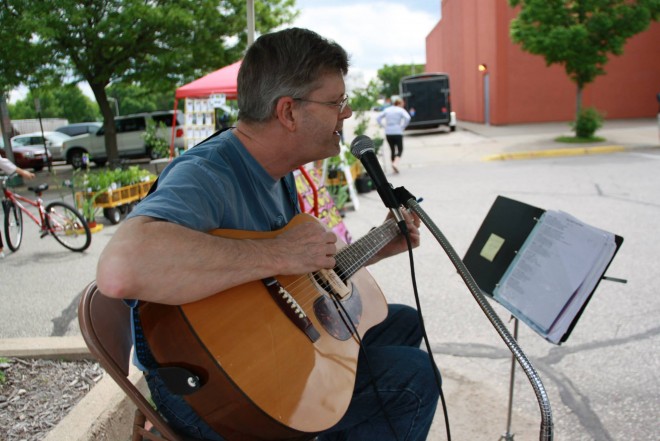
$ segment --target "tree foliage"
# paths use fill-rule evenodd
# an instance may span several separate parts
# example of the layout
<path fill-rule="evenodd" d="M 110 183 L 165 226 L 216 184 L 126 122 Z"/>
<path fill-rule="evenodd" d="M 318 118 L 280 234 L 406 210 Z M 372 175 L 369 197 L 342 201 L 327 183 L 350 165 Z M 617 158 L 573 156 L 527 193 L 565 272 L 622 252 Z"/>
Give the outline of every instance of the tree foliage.
<path fill-rule="evenodd" d="M 0 93 L 7 93 L 34 76 L 33 71 L 36 61 L 45 60 L 43 52 L 31 42 L 32 33 L 33 29 L 29 21 L 24 19 L 24 14 L 26 10 L 26 2 L 21 0 L 16 0 L 9 2 L 4 0 L 0 5 L 0 52 Z"/>
<path fill-rule="evenodd" d="M 350 101 L 351 109 L 355 111 L 363 111 L 368 110 L 375 106 L 382 90 L 382 85 L 379 80 L 371 80 L 365 89 L 354 89 Z"/>
<path fill-rule="evenodd" d="M 39 99 L 41 110 L 41 117 L 46 118 L 65 118 L 71 123 L 91 121 L 96 121 L 100 119 L 100 112 L 97 104 L 82 93 L 80 89 L 74 85 L 67 85 L 65 86 L 34 89 L 30 90 L 24 99 L 18 101 L 14 104 L 9 106 L 10 115 L 15 119 L 29 119 L 38 117 L 34 103 L 35 98 Z"/>
<path fill-rule="evenodd" d="M 508 0 L 511 6 L 520 6 L 520 14 L 511 22 L 510 33 L 513 41 L 521 45 L 522 49 L 532 54 L 544 56 L 547 65 L 558 64 L 563 66 L 568 76 L 577 86 L 577 107 L 578 113 L 581 106 L 581 90 L 598 76 L 604 74 L 609 55 L 621 55 L 627 39 L 647 29 L 651 20 L 657 20 L 660 15 L 660 0 Z"/>
<path fill-rule="evenodd" d="M 139 84 L 115 83 L 106 88 L 109 97 L 116 102 L 118 113 L 121 115 L 162 110 L 172 109 L 174 102 L 174 95 L 173 90 L 163 91 L 155 91 Z M 112 107 L 116 104 L 112 102 Z"/>
<path fill-rule="evenodd" d="M 399 94 L 399 84 L 402 77 L 415 74 L 419 74 L 424 73 L 425 65 L 421 64 L 413 65 L 415 64 L 408 64 L 404 65 L 385 65 L 377 71 L 377 76 L 382 83 L 381 95 L 385 97 L 389 97 Z"/>
<path fill-rule="evenodd" d="M 108 100 L 106 87 L 114 83 L 138 84 L 153 91 L 173 91 L 176 86 L 233 62 L 242 56 L 247 41 L 246 2 L 242 0 L 14 0 L 3 2 L 0 14 L 0 35 L 5 46 L 0 50 L 2 73 L 7 75 L 2 86 L 5 90 L 20 83 L 34 83 L 36 79 L 57 75 L 73 83 L 87 80 L 98 103 L 104 122 L 109 161 L 116 161 L 118 157 L 113 116 L 114 111 Z M 266 32 L 293 19 L 296 15 L 293 10 L 294 0 L 265 0 L 255 3 L 255 27 L 257 32 Z M 8 63 L 12 55 L 23 50 L 26 56 L 20 55 L 20 63 Z"/>

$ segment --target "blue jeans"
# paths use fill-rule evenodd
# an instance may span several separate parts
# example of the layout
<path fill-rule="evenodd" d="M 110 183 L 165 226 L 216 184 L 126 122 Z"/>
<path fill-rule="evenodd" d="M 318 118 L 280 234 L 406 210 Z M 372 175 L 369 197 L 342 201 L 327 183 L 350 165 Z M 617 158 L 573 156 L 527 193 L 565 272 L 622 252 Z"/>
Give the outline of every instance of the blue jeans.
<path fill-rule="evenodd" d="M 359 357 L 356 383 L 352 400 L 346 413 L 336 425 L 319 435 L 319 441 L 387 440 L 408 441 L 420 441 L 426 439 L 434 416 L 439 396 L 434 374 L 435 367 L 426 353 L 419 348 L 423 337 L 416 310 L 405 305 L 390 305 L 386 320 L 368 331 L 363 339 L 368 361 L 362 352 Z M 146 378 L 156 406 L 174 429 L 192 437 L 216 441 L 224 440 L 199 418 L 182 398 L 170 393 L 155 372 L 149 372 Z"/>

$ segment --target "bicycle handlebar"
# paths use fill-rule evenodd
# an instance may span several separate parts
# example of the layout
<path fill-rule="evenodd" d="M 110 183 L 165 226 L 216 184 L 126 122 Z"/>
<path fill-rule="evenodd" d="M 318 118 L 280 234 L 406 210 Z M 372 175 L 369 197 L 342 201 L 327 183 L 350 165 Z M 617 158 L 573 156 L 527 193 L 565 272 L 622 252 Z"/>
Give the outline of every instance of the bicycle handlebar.
<path fill-rule="evenodd" d="M 8 175 L 4 175 L 0 176 L 0 180 L 2 181 L 2 185 L 3 189 L 6 189 L 6 181 L 7 181 L 15 176 L 19 175 L 17 174 L 19 173 L 14 172 Z"/>

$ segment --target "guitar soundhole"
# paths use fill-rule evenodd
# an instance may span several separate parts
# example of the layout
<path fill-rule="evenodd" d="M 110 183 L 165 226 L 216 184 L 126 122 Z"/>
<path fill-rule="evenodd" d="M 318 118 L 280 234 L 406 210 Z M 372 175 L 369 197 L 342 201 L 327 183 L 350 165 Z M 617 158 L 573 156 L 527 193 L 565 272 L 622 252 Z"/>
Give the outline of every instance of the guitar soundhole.
<path fill-rule="evenodd" d="M 336 339 L 344 341 L 349 339 L 353 332 L 353 325 L 356 329 L 359 324 L 362 312 L 362 305 L 360 295 L 354 284 L 350 284 L 352 292 L 341 301 L 337 299 L 333 301 L 330 294 L 324 294 L 315 301 L 314 306 L 314 312 L 319 322 L 328 333 Z M 346 312 L 350 318 L 350 322 L 346 316 Z"/>

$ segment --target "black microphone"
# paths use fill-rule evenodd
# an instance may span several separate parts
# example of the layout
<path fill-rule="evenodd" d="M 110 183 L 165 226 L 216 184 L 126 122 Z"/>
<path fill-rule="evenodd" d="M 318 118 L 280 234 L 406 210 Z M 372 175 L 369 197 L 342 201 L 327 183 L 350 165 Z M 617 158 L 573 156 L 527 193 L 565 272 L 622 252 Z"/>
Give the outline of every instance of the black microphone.
<path fill-rule="evenodd" d="M 371 178 L 376 189 L 386 207 L 390 208 L 403 234 L 407 234 L 407 229 L 405 221 L 399 209 L 400 205 L 395 196 L 391 185 L 387 180 L 375 153 L 373 141 L 367 135 L 359 135 L 351 142 L 351 152 L 356 158 L 360 160 L 367 173 Z"/>

